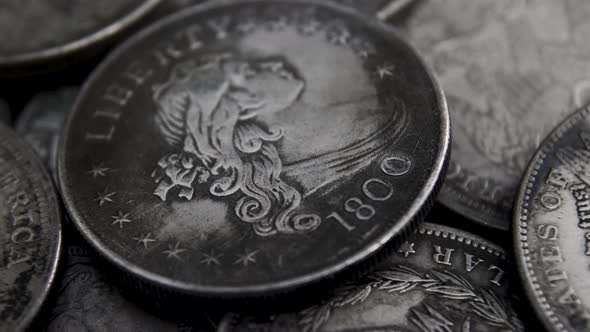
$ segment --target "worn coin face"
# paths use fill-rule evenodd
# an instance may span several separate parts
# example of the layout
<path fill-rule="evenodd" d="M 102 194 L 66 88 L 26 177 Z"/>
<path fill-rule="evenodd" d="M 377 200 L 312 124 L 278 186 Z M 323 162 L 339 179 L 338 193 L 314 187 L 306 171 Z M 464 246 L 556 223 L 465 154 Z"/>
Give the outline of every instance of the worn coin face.
<path fill-rule="evenodd" d="M 3 32 L 0 36 L 0 68 L 4 68 L 45 61 L 67 55 L 93 45 L 111 37 L 115 33 L 125 28 L 136 21 L 157 4 L 160 0 L 97 0 L 93 1 L 53 0 L 40 1 L 32 0 L 4 0 L 0 5 L 0 28 Z"/>
<path fill-rule="evenodd" d="M 2 258 L 0 265 L 0 331 L 22 331 L 27 327 L 40 308 L 54 279 L 60 246 L 60 219 L 59 206 L 52 183 L 43 166 L 32 150 L 7 127 L 0 125 L 0 214 L 2 221 L 0 225 L 0 254 Z"/>
<path fill-rule="evenodd" d="M 194 295 L 221 296 L 257 296 L 283 292 L 321 281 L 362 262 L 399 240 L 429 207 L 445 165 L 449 132 L 447 112 L 441 91 L 414 50 L 385 28 L 350 11 L 328 4 L 296 1 L 232 1 L 199 6 L 152 27 L 114 53 L 95 73 L 82 92 L 67 124 L 59 155 L 59 176 L 67 207 L 80 231 L 107 259 L 129 273 L 158 286 Z"/>
<path fill-rule="evenodd" d="M 583 0 L 560 1 L 544 0 L 535 1 L 459 0 L 441 1 L 427 0 L 416 6 L 405 27 L 408 37 L 435 68 L 448 100 L 453 126 L 453 153 L 446 180 L 439 198 L 443 204 L 481 224 L 508 231 L 512 205 L 522 173 L 542 138 L 571 110 L 584 105 L 590 95 L 590 50 L 588 40 L 590 25 L 584 18 L 590 14 L 590 2 Z"/>
<path fill-rule="evenodd" d="M 125 299 L 106 277 L 96 268 L 97 260 L 84 244 L 69 241 L 64 251 L 63 276 L 55 285 L 57 297 L 50 307 L 46 320 L 42 322 L 46 332 L 83 331 L 142 331 L 146 332 L 167 331 L 179 331 L 190 332 L 215 330 L 215 325 L 211 323 L 207 324 L 205 315 L 201 310 L 192 317 L 191 321 L 173 322 L 162 319 L 144 310 L 135 304 Z M 197 318 L 202 318 L 200 324 L 196 323 Z"/>
<path fill-rule="evenodd" d="M 590 284 L 588 280 L 590 259 L 590 233 L 588 229 L 590 187 L 590 158 L 590 110 L 584 107 L 566 120 L 545 140 L 533 159 L 524 178 L 515 208 L 514 221 L 515 246 L 519 271 L 524 282 L 528 297 L 548 329 L 552 331 L 590 331 Z"/>
<path fill-rule="evenodd" d="M 425 223 L 397 251 L 387 262 L 363 280 L 345 285 L 335 290 L 332 297 L 321 303 L 297 312 L 277 314 L 265 317 L 259 317 L 229 314 L 223 319 L 218 331 L 270 331 L 395 331 L 399 332 L 448 331 L 524 331 L 523 327 L 514 310 L 517 299 L 513 297 L 508 269 L 504 250 L 474 235 L 451 228 Z"/>
<path fill-rule="evenodd" d="M 52 176 L 56 175 L 56 165 L 58 144 L 63 122 L 73 105 L 78 92 L 78 88 L 68 87 L 56 91 L 43 93 L 36 96 L 29 102 L 19 117 L 15 127 L 17 132 L 30 144 L 41 159 L 49 168 Z"/>

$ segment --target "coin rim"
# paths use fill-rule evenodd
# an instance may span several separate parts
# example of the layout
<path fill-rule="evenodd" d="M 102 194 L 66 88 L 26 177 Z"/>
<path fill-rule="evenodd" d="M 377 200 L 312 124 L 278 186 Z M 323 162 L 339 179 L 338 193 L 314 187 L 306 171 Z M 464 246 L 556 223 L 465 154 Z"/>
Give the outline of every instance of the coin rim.
<path fill-rule="evenodd" d="M 513 211 L 513 219 L 512 223 L 513 231 L 513 244 L 515 251 L 515 259 L 518 273 L 523 284 L 526 295 L 533 307 L 536 314 L 542 320 L 544 327 L 555 332 L 564 332 L 568 331 L 560 318 L 547 302 L 541 285 L 537 280 L 534 269 L 531 262 L 531 257 L 528 242 L 528 220 L 531 189 L 537 180 L 538 169 L 543 166 L 545 159 L 555 143 L 561 139 L 563 135 L 580 121 L 584 120 L 590 113 L 590 104 L 577 110 L 559 123 L 543 141 L 528 165 L 526 172 L 523 176 Z M 560 328 L 557 324 L 561 324 Z"/>
<path fill-rule="evenodd" d="M 25 309 L 26 313 L 23 317 L 16 325 L 16 331 L 23 331 L 30 327 L 33 320 L 36 317 L 48 296 L 56 280 L 58 266 L 61 261 L 62 242 L 63 238 L 62 231 L 62 217 L 58 198 L 53 183 L 45 166 L 30 146 L 19 137 L 17 133 L 6 125 L 0 123 L 0 138 L 5 139 L 1 144 L 9 144 L 14 146 L 13 150 L 16 150 L 24 160 L 30 162 L 30 171 L 38 176 L 27 179 L 37 185 L 37 190 L 41 191 L 45 195 L 47 206 L 46 217 L 48 226 L 53 221 L 57 224 L 55 244 L 52 248 L 52 256 L 49 262 L 48 267 L 49 275 L 36 299 L 27 305 Z M 32 175 L 28 172 L 25 172 L 25 175 Z M 47 241 L 54 241 L 50 239 Z"/>
<path fill-rule="evenodd" d="M 420 216 L 421 209 L 436 192 L 439 187 L 445 172 L 450 149 L 450 121 L 446 100 L 441 87 L 435 75 L 413 46 L 404 39 L 396 30 L 374 19 L 370 19 L 350 8 L 318 0 L 245 0 L 237 2 L 233 0 L 218 0 L 195 5 L 189 9 L 172 15 L 145 28 L 114 50 L 93 72 L 82 88 L 71 113 L 68 116 L 59 145 L 58 160 L 58 180 L 66 207 L 79 231 L 103 257 L 118 268 L 138 278 L 158 286 L 195 295 L 210 295 L 227 296 L 235 295 L 246 296 L 261 293 L 274 293 L 283 292 L 327 279 L 332 276 L 364 261 L 386 246 L 389 241 L 404 234 Z M 80 214 L 72 201 L 73 193 L 67 185 L 66 162 L 66 152 L 64 147 L 68 144 L 68 134 L 80 105 L 95 81 L 99 79 L 109 69 L 111 62 L 119 61 L 128 49 L 149 36 L 178 21 L 216 9 L 233 7 L 244 3 L 248 4 L 267 3 L 283 3 L 297 5 L 311 5 L 327 8 L 341 15 L 364 23 L 367 28 L 380 32 L 390 40 L 395 40 L 405 46 L 409 53 L 413 53 L 431 82 L 434 95 L 437 100 L 440 116 L 440 133 L 438 150 L 430 173 L 423 187 L 412 201 L 409 209 L 389 230 L 353 255 L 323 269 L 279 281 L 256 285 L 240 286 L 206 286 L 175 280 L 152 271 L 142 268 L 135 263 L 129 261 L 101 243 L 82 219 Z"/>
<path fill-rule="evenodd" d="M 7 56 L 0 55 L 0 68 L 15 67 L 42 62 L 47 61 L 63 56 L 80 51 L 91 46 L 114 36 L 138 21 L 146 14 L 157 6 L 163 0 L 142 0 L 142 4 L 138 6 L 129 13 L 121 18 L 93 32 L 75 40 L 63 43 L 60 45 L 46 48 L 36 51 L 29 51 Z"/>

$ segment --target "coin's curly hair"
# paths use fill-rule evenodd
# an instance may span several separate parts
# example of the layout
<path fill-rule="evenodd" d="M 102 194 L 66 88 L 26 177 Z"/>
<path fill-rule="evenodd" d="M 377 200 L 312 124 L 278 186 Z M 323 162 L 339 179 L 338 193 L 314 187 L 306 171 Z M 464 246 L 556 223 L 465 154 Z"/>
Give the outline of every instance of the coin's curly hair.
<path fill-rule="evenodd" d="M 158 108 L 156 124 L 166 141 L 173 147 L 193 156 L 211 173 L 213 180 L 209 187 L 210 194 L 217 196 L 228 196 L 238 192 L 243 196 L 235 204 L 235 214 L 243 221 L 250 224 L 258 235 L 267 236 L 280 233 L 287 234 L 311 231 L 318 227 L 321 221 L 318 215 L 298 214 L 294 211 L 301 205 L 302 193 L 280 176 L 284 165 L 275 143 L 283 137 L 281 128 L 270 128 L 249 112 L 265 106 L 272 102 L 250 91 L 247 79 L 260 75 L 277 80 L 289 87 L 295 87 L 289 98 L 298 98 L 304 85 L 299 73 L 284 58 L 244 59 L 228 53 L 219 53 L 199 61 L 191 61 L 178 65 L 173 71 L 168 81 L 154 89 L 154 99 Z"/>

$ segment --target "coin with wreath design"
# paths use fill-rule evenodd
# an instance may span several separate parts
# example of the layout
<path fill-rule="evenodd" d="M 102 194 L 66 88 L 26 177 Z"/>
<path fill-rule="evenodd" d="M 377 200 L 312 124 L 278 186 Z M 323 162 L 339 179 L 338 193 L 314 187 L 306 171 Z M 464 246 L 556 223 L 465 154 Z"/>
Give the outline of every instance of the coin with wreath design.
<path fill-rule="evenodd" d="M 60 150 L 58 173 L 66 204 L 79 230 L 103 256 L 133 277 L 174 293 L 225 297 L 275 295 L 326 280 L 355 267 L 365 268 L 367 258 L 389 252 L 417 223 L 431 205 L 446 164 L 449 133 L 448 114 L 440 87 L 414 50 L 384 26 L 366 19 L 351 9 L 321 2 L 252 0 L 208 3 L 188 10 L 151 27 L 113 53 L 94 74 L 83 89 L 66 126 Z"/>
<path fill-rule="evenodd" d="M 332 296 L 323 302 L 293 313 L 275 313 L 266 317 L 253 317 L 231 313 L 221 321 L 219 331 L 305 331 L 366 331 L 441 332 L 502 331 L 525 331 L 516 313 L 516 299 L 511 291 L 512 284 L 509 275 L 506 254 L 504 250 L 476 236 L 451 228 L 425 222 L 415 234 L 402 245 L 391 259 L 363 280 L 351 283 L 335 290 Z"/>

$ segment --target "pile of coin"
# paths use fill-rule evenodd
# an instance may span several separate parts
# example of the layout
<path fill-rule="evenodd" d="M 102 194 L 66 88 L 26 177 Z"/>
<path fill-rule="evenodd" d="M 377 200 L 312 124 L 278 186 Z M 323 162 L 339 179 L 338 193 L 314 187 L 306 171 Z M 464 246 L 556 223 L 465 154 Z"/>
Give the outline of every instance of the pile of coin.
<path fill-rule="evenodd" d="M 0 149 L 1 264 L 0 273 L 0 331 L 405 331 L 428 332 L 514 331 L 590 331 L 590 293 L 585 277 L 590 274 L 590 106 L 590 4 L 585 0 L 500 1 L 496 0 L 213 0 L 5 1 L 0 6 Z"/>

